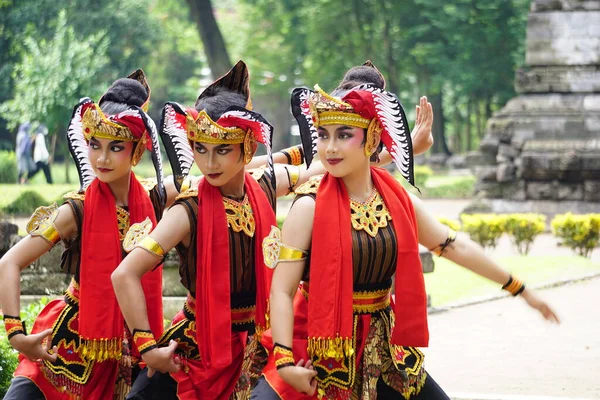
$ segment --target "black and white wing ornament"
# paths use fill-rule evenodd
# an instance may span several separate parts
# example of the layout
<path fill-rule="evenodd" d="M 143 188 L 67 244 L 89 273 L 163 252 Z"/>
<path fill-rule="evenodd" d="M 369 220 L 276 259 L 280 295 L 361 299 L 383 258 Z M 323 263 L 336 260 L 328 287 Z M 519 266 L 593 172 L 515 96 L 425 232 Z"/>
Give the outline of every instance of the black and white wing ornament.
<path fill-rule="evenodd" d="M 373 97 L 373 101 L 376 111 L 376 116 L 383 130 L 381 139 L 392 157 L 398 169 L 404 178 L 413 186 L 415 186 L 414 177 L 414 165 L 412 144 L 408 122 L 402 106 L 398 98 L 395 94 L 381 89 L 369 84 L 365 84 L 352 89 L 357 90 L 370 92 Z"/>
<path fill-rule="evenodd" d="M 139 114 L 143 120 L 147 131 L 150 135 L 152 146 L 151 158 L 153 163 L 156 174 L 158 191 L 162 205 L 166 205 L 167 195 L 164 181 L 164 177 L 161 152 L 158 138 L 158 134 L 156 126 L 153 120 L 140 108 L 138 108 Z"/>
<path fill-rule="evenodd" d="M 317 129 L 315 128 L 309 104 L 310 97 L 314 92 L 307 88 L 295 88 L 292 93 L 291 98 L 291 105 L 292 113 L 298 124 L 307 168 L 309 167 L 317 151 L 316 149 L 317 137 Z"/>
<path fill-rule="evenodd" d="M 186 127 L 186 119 L 187 115 L 183 108 L 178 104 L 173 102 L 167 102 L 163 108 L 161 120 L 159 127 L 160 131 L 159 133 L 164 145 L 173 171 L 174 181 L 177 191 L 180 191 L 183 180 L 187 177 L 194 162 L 194 158 L 193 151 L 189 143 Z"/>
<path fill-rule="evenodd" d="M 82 119 L 85 106 L 94 102 L 89 98 L 82 98 L 79 103 L 74 108 L 71 120 L 67 130 L 67 135 L 69 150 L 77 168 L 80 184 L 80 192 L 83 192 L 96 177 L 88 158 L 88 144 L 84 137 Z"/>

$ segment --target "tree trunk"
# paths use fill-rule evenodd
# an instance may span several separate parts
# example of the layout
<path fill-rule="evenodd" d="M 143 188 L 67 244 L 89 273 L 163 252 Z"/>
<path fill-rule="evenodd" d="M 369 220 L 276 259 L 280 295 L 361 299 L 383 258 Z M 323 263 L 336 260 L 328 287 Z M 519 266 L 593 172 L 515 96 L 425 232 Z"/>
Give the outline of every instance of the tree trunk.
<path fill-rule="evenodd" d="M 208 62 L 212 76 L 215 79 L 227 73 L 232 66 L 229 58 L 224 40 L 217 23 L 210 0 L 186 0 L 189 7 L 191 19 L 196 23 Z"/>
<path fill-rule="evenodd" d="M 471 122 L 472 114 L 472 100 L 469 98 L 467 102 L 467 108 L 466 129 L 466 151 L 468 152 L 472 150 L 472 126 Z"/>
<path fill-rule="evenodd" d="M 480 102 L 476 100 L 475 105 L 476 127 L 478 139 L 482 137 L 481 119 L 481 109 Z"/>
<path fill-rule="evenodd" d="M 434 153 L 444 153 L 448 155 L 452 155 L 447 145 L 444 127 L 445 123 L 445 119 L 443 111 L 442 94 L 440 92 L 433 95 L 431 101 L 433 109 L 433 112 L 435 116 L 432 129 L 433 131 L 434 143 L 432 151 Z"/>
<path fill-rule="evenodd" d="M 459 103 L 457 100 L 454 104 L 454 122 L 455 142 L 454 151 L 461 154 L 464 150 L 463 137 L 462 128 L 463 124 L 462 117 L 460 110 Z"/>

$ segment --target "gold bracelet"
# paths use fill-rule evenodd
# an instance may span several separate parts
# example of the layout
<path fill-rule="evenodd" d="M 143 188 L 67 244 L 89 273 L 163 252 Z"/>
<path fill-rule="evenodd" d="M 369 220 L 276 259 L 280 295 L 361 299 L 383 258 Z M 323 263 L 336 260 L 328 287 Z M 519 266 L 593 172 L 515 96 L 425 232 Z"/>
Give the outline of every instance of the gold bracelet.
<path fill-rule="evenodd" d="M 286 157 L 288 160 L 289 164 L 296 166 L 301 165 L 303 162 L 303 157 L 301 147 L 300 145 L 296 145 L 285 149 L 281 151 Z"/>
<path fill-rule="evenodd" d="M 514 279 L 512 275 L 509 276 L 509 280 L 503 287 L 502 285 L 502 289 L 507 291 L 513 295 L 513 296 L 517 296 L 523 292 L 525 288 L 525 284 L 521 281 L 515 278 Z"/>
<path fill-rule="evenodd" d="M 275 361 L 276 369 L 280 369 L 289 366 L 294 366 L 295 362 L 292 349 L 277 343 L 274 344 L 273 354 Z"/>
<path fill-rule="evenodd" d="M 54 246 L 57 242 L 61 240 L 61 235 L 54 223 L 59 213 L 59 209 L 56 203 L 55 203 L 47 207 L 38 207 L 32 215 L 26 226 L 26 231 L 33 237 L 41 237 L 51 245 Z"/>

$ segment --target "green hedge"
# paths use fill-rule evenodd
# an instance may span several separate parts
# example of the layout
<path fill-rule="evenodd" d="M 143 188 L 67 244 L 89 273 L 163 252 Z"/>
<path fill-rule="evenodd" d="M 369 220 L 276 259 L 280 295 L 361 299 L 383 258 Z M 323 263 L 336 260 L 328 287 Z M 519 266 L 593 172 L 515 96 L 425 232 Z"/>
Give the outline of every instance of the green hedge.
<path fill-rule="evenodd" d="M 0 183 L 15 183 L 17 179 L 17 166 L 15 153 L 11 151 L 0 151 Z"/>
<path fill-rule="evenodd" d="M 594 214 L 576 215 L 568 213 L 555 216 L 551 223 L 553 234 L 562 240 L 562 244 L 572 249 L 578 254 L 585 257 L 590 257 L 592 251 L 599 246 L 600 240 L 600 214 Z"/>

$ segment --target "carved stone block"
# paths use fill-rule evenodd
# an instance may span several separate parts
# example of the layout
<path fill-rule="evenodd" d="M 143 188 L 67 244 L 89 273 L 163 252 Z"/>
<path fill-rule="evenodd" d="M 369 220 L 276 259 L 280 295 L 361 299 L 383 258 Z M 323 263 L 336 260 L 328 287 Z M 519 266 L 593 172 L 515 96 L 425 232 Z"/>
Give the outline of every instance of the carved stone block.
<path fill-rule="evenodd" d="M 585 181 L 583 185 L 584 195 L 584 200 L 591 202 L 600 202 L 600 188 L 600 181 Z M 597 207 L 595 213 L 600 212 L 600 203 L 599 203 Z"/>
<path fill-rule="evenodd" d="M 515 181 L 516 177 L 516 166 L 511 163 L 503 163 L 498 166 L 497 170 L 497 174 L 496 178 L 497 182 L 511 182 Z"/>
<path fill-rule="evenodd" d="M 526 188 L 526 193 L 527 199 L 536 200 L 558 200 L 558 195 L 556 186 L 554 182 L 528 182 Z"/>

